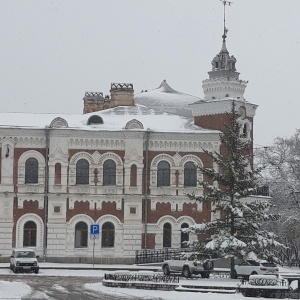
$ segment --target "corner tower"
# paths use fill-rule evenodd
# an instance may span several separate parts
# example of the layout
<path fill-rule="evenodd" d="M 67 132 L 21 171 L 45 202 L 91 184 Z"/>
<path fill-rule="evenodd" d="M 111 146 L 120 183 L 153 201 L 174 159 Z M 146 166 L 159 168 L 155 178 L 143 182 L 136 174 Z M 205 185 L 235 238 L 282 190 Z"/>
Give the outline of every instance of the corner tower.
<path fill-rule="evenodd" d="M 206 128 L 224 131 L 225 125 L 229 120 L 228 114 L 231 110 L 233 101 L 235 104 L 240 116 L 239 120 L 241 124 L 241 134 L 246 138 L 253 140 L 253 120 L 257 106 L 245 100 L 244 94 L 248 81 L 241 80 L 239 77 L 240 73 L 237 72 L 236 65 L 237 60 L 232 54 L 230 57 L 226 44 L 227 33 L 228 31 L 225 25 L 225 5 L 230 4 L 228 1 L 221 1 L 224 5 L 224 31 L 222 37 L 222 46 L 220 52 L 212 59 L 212 70 L 208 72 L 209 78 L 203 81 L 202 84 L 204 95 L 204 99 L 196 102 L 192 106 L 195 126 L 196 125 Z"/>

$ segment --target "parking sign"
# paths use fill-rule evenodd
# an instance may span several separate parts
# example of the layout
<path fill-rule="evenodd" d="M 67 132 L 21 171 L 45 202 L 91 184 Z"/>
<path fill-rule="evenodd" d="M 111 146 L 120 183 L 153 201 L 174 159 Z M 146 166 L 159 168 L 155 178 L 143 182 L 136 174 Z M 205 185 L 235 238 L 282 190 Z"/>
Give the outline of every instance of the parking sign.
<path fill-rule="evenodd" d="M 94 224 L 90 225 L 90 234 L 99 234 L 100 232 L 99 224 Z"/>

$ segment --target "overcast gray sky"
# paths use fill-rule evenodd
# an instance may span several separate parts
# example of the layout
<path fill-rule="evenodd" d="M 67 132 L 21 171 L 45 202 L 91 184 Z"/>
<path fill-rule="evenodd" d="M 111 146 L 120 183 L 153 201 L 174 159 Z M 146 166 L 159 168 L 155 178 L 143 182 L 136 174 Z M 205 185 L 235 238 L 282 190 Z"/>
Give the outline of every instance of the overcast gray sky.
<path fill-rule="evenodd" d="M 0 0 L 0 35 L 1 43 L 0 112 L 43 112 L 82 113 L 84 91 L 101 91 L 108 95 L 111 82 L 129 82 L 134 84 L 135 92 L 156 89 L 164 78 L 173 89 L 202 98 L 202 80 L 208 78 L 207 72 L 211 70 L 211 61 L 221 48 L 223 28 L 223 7 L 220 0 L 41 0 Z M 235 0 L 233 5 L 227 9 L 227 24 L 228 30 L 227 47 L 230 53 L 237 58 L 237 70 L 241 73 L 240 78 L 249 81 L 245 94 L 246 100 L 259 105 L 255 119 L 254 143 L 258 146 L 271 144 L 276 136 L 291 136 L 299 126 L 300 99 L 299 95 L 300 77 L 300 0 Z"/>

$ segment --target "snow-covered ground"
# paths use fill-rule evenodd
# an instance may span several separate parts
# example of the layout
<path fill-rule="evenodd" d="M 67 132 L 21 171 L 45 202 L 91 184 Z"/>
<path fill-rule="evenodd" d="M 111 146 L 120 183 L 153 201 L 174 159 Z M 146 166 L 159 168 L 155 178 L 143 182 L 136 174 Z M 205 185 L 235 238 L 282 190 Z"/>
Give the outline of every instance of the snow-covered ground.
<path fill-rule="evenodd" d="M 234 300 L 245 299 L 241 294 L 232 294 L 228 295 L 224 294 L 208 293 L 183 292 L 169 291 L 160 291 L 133 289 L 104 287 L 100 281 L 99 283 L 89 283 L 84 285 L 84 288 L 95 291 L 100 291 L 108 294 L 112 294 L 123 299 L 132 296 L 136 296 L 145 299 L 175 300 L 188 298 L 190 300 L 194 300 L 208 299 L 213 300 L 217 299 L 228 300 Z M 76 272 L 73 270 L 63 269 L 66 267 L 80 267 L 84 268 L 93 267 L 90 265 L 72 265 L 60 264 L 40 263 L 41 267 L 57 267 L 57 269 L 41 269 L 38 276 L 81 276 L 98 277 L 102 279 L 107 270 L 76 270 Z M 16 300 L 26 296 L 31 292 L 31 288 L 27 285 L 17 280 L 12 282 L 3 280 L 0 280 L 0 299 L 3 300 L 12 299 Z M 229 278 L 192 279 L 188 280 L 184 278 L 180 279 L 180 284 L 204 285 L 202 284 L 213 286 L 215 285 L 220 286 L 237 286 L 240 282 L 240 280 L 233 280 Z M 300 268 L 280 268 L 280 273 L 300 273 Z M 0 275 L 14 274 L 7 268 L 1 268 L 2 267 L 7 267 L 7 264 L 0 264 L 0 270 Z M 58 283 L 53 283 L 53 285 L 57 290 L 64 289 Z M 95 265 L 95 268 L 110 268 L 106 265 Z M 129 266 L 119 265 L 118 269 L 126 270 Z M 24 276 L 36 276 L 36 274 L 24 274 Z M 135 266 L 130 266 L 130 269 L 135 268 Z M 142 269 L 139 265 L 136 269 Z M 116 268 L 116 264 L 112 267 Z"/>

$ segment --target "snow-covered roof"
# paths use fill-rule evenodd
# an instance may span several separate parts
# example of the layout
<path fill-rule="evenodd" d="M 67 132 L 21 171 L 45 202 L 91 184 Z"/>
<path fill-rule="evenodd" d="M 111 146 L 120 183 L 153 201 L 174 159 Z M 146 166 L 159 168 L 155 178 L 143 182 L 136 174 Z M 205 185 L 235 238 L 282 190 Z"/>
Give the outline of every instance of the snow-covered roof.
<path fill-rule="evenodd" d="M 166 81 L 167 80 L 163 80 L 159 87 L 151 91 L 142 91 L 141 93 L 135 94 L 134 99 L 137 104 L 145 105 L 154 109 L 161 112 L 162 111 L 170 113 L 173 113 L 186 116 L 192 116 L 191 111 L 191 107 L 188 105 L 197 101 L 202 100 L 198 97 L 197 97 L 179 92 L 170 87 Z"/>
<path fill-rule="evenodd" d="M 58 128 L 67 128 L 86 130 L 90 130 L 117 131 L 125 129 L 131 129 L 144 131 L 148 129 L 155 132 L 182 132 L 197 133 L 201 132 L 206 133 L 218 133 L 220 131 L 204 129 L 195 125 L 191 119 L 181 116 L 164 113 L 158 113 L 153 110 L 141 105 L 136 105 L 134 106 L 121 106 L 101 111 L 85 114 L 51 114 L 23 113 L 0 113 L 0 128 L 30 128 L 43 129 L 47 126 Z M 95 115 L 101 117 L 98 119 L 104 122 L 102 123 L 93 123 L 89 125 L 89 119 Z"/>

